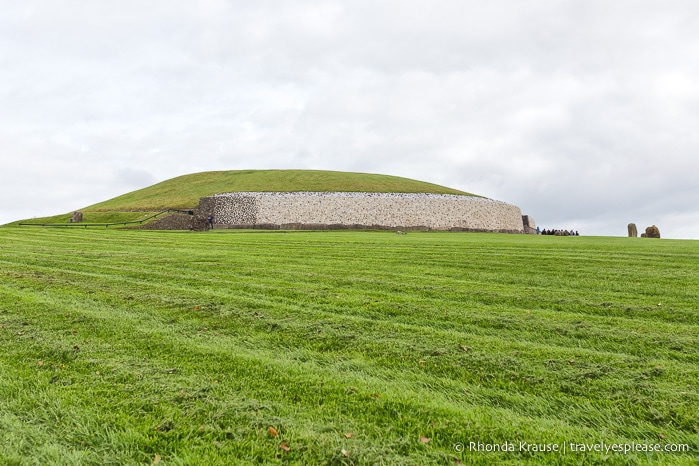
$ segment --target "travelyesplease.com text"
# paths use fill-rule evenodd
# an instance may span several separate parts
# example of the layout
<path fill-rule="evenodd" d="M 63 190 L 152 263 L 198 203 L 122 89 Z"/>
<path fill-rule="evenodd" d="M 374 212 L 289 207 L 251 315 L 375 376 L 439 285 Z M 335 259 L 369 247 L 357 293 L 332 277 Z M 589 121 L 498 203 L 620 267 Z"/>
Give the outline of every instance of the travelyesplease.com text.
<path fill-rule="evenodd" d="M 686 453 L 690 451 L 689 444 L 677 444 L 669 443 L 665 444 L 655 443 L 608 443 L 604 442 L 596 443 L 575 442 L 549 443 L 514 442 L 506 441 L 502 443 L 484 443 L 479 441 L 475 442 L 454 443 L 454 451 L 459 452 L 484 452 L 488 453 L 499 452 L 542 453 L 559 453 L 563 454 L 574 453 L 602 453 L 606 454 L 655 453 L 661 452 L 670 453 Z"/>

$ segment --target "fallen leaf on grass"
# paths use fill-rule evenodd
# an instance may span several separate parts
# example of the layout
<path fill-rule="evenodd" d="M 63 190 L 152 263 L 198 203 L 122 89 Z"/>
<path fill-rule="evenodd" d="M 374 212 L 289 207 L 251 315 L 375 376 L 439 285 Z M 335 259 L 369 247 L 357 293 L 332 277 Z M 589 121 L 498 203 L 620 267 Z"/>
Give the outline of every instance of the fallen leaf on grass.
<path fill-rule="evenodd" d="M 21 335 L 20 336 L 25 334 L 25 332 L 23 331 L 19 331 L 18 330 L 17 335 Z"/>
<path fill-rule="evenodd" d="M 349 458 L 349 452 L 345 449 L 343 448 L 341 451 L 342 455 L 346 458 Z"/>
<path fill-rule="evenodd" d="M 152 465 L 156 465 L 160 463 L 162 460 L 161 456 L 159 454 L 155 454 L 155 456 L 153 460 Z"/>
<path fill-rule="evenodd" d="M 270 426 L 269 425 L 268 430 L 269 434 L 273 436 L 273 437 L 277 437 L 278 436 L 278 432 L 274 427 Z"/>
<path fill-rule="evenodd" d="M 40 360 L 39 362 L 38 360 L 38 366 L 41 367 L 44 365 L 44 362 Z"/>
<path fill-rule="evenodd" d="M 282 442 L 278 447 L 287 452 L 290 451 L 290 447 L 284 442 Z"/>
<path fill-rule="evenodd" d="M 344 436 L 349 439 L 350 438 L 354 437 L 353 436 L 353 434 L 351 433 L 345 433 Z"/>
<path fill-rule="evenodd" d="M 465 345 L 459 345 L 459 346 L 463 351 L 467 352 L 471 350 L 472 348 Z"/>
<path fill-rule="evenodd" d="M 431 440 L 431 439 L 424 436 L 421 436 L 420 439 L 421 442 L 425 444 L 429 443 Z"/>

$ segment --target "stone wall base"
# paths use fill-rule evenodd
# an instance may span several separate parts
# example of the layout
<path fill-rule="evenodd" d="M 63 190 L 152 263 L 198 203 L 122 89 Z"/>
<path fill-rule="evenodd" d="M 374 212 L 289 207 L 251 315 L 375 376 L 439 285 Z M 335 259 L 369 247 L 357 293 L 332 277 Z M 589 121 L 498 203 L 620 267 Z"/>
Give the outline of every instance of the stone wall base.
<path fill-rule="evenodd" d="M 463 232 L 492 232 L 512 234 L 522 234 L 522 230 L 504 229 L 494 230 L 471 228 L 454 227 L 447 230 L 435 230 L 425 226 L 392 226 L 376 225 L 346 224 L 318 224 L 290 223 L 288 224 L 215 224 L 213 229 L 241 229 L 264 230 L 282 230 L 299 231 L 303 230 L 314 231 L 345 230 L 366 230 L 389 231 L 397 230 L 400 231 L 440 231 Z"/>
<path fill-rule="evenodd" d="M 326 230 L 349 229 L 451 231 L 498 232 L 519 233 L 525 232 L 521 210 L 516 206 L 495 200 L 471 196 L 416 193 L 343 193 L 304 192 L 300 193 L 239 192 L 222 194 L 201 198 L 198 210 L 199 216 L 212 211 L 216 223 L 222 228 L 282 229 L 293 230 Z"/>

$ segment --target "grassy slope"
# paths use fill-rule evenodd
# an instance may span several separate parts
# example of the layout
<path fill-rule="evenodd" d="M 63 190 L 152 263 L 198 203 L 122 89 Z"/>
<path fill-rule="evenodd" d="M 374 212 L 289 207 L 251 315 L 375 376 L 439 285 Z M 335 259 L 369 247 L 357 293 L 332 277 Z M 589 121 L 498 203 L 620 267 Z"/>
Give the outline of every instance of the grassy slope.
<path fill-rule="evenodd" d="M 149 187 L 134 191 L 103 202 L 80 209 L 84 214 L 84 223 L 97 223 L 122 222 L 142 220 L 144 212 L 151 213 L 168 209 L 189 209 L 196 208 L 201 197 L 219 193 L 247 191 L 256 192 L 292 192 L 305 191 L 328 192 L 399 192 L 474 195 L 446 187 L 416 180 L 386 175 L 316 170 L 246 170 L 244 171 L 221 171 L 190 174 L 167 180 Z M 55 216 L 23 220 L 22 223 L 68 223 L 72 214 L 61 214 Z M 9 224 L 15 226 L 20 221 Z"/>
<path fill-rule="evenodd" d="M 430 183 L 386 175 L 310 170 L 248 170 L 246 171 L 224 171 L 197 173 L 174 178 L 140 190 L 134 191 L 104 202 L 87 207 L 85 211 L 159 210 L 169 208 L 193 208 L 197 206 L 200 197 L 226 192 L 250 191 L 255 192 L 277 191 L 284 192 L 311 191 L 323 192 L 334 191 L 363 192 L 417 192 L 462 194 L 466 193 Z"/>
<path fill-rule="evenodd" d="M 76 225 L 91 224 L 104 224 L 122 222 L 137 222 L 157 214 L 159 212 L 136 211 L 138 212 L 104 211 L 84 211 L 83 222 Z M 67 214 L 63 214 L 47 217 L 36 218 L 13 222 L 6 226 L 15 226 L 20 223 L 25 224 L 69 224 L 72 217 L 72 213 Z"/>
<path fill-rule="evenodd" d="M 467 453 L 453 451 L 455 442 L 687 443 L 692 454 L 610 454 L 610 464 L 694 464 L 698 450 L 699 360 L 697 309 L 699 282 L 699 242 L 614 238 L 572 238 L 476 234 L 333 232 L 215 232 L 200 234 L 174 232 L 0 229 L 0 238 L 0 464 L 149 464 L 158 457 L 166 464 L 296 463 L 301 464 L 455 464 L 454 458 L 472 464 L 592 464 L 604 461 L 605 454 Z M 271 425 L 280 433 L 275 438 L 267 431 Z"/>

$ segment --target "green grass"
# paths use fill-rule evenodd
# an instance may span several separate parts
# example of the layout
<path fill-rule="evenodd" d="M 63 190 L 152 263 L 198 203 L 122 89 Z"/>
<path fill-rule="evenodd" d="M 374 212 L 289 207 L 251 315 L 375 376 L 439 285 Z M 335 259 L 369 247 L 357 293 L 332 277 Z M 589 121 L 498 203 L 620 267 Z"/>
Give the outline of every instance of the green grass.
<path fill-rule="evenodd" d="M 438 233 L 342 232 L 270 232 L 214 231 L 206 233 L 47 229 L 6 227 L 0 235 L 0 464 L 213 464 L 507 464 L 696 464 L 699 447 L 699 323 L 699 242 L 692 241 Z M 686 453 L 611 453 L 457 452 L 453 445 L 468 442 L 563 444 L 578 443 L 690 445 Z"/>
<path fill-rule="evenodd" d="M 146 219 L 156 214 L 158 212 L 147 212 L 143 211 L 133 212 L 109 211 L 85 211 L 83 218 L 83 222 L 77 224 L 73 224 L 72 228 L 77 228 L 86 224 L 103 224 L 129 222 L 138 222 Z M 47 217 L 37 218 L 13 222 L 6 226 L 16 226 L 21 223 L 24 224 L 69 224 L 72 217 L 72 214 L 64 214 Z"/>
<path fill-rule="evenodd" d="M 393 192 L 453 194 L 469 194 L 464 192 L 433 184 L 400 177 L 386 175 L 314 170 L 245 170 L 243 171 L 221 171 L 190 174 L 167 180 L 149 187 L 122 195 L 107 201 L 86 207 L 84 211 L 126 211 L 131 210 L 156 211 L 169 208 L 186 209 L 197 207 L 200 198 L 218 193 L 233 192 L 295 192 L 302 191 L 325 192 L 341 191 L 352 192 Z"/>
<path fill-rule="evenodd" d="M 238 170 L 195 173 L 170 179 L 146 188 L 127 193 L 106 201 L 78 209 L 84 213 L 84 223 L 112 223 L 142 220 L 145 212 L 149 214 L 169 209 L 195 209 L 198 205 L 201 197 L 230 192 L 369 192 L 453 194 L 476 196 L 469 193 L 430 183 L 394 176 L 376 174 L 315 170 Z M 29 223 L 39 224 L 56 223 L 68 223 L 73 215 L 70 213 L 19 221 L 8 224 Z"/>

